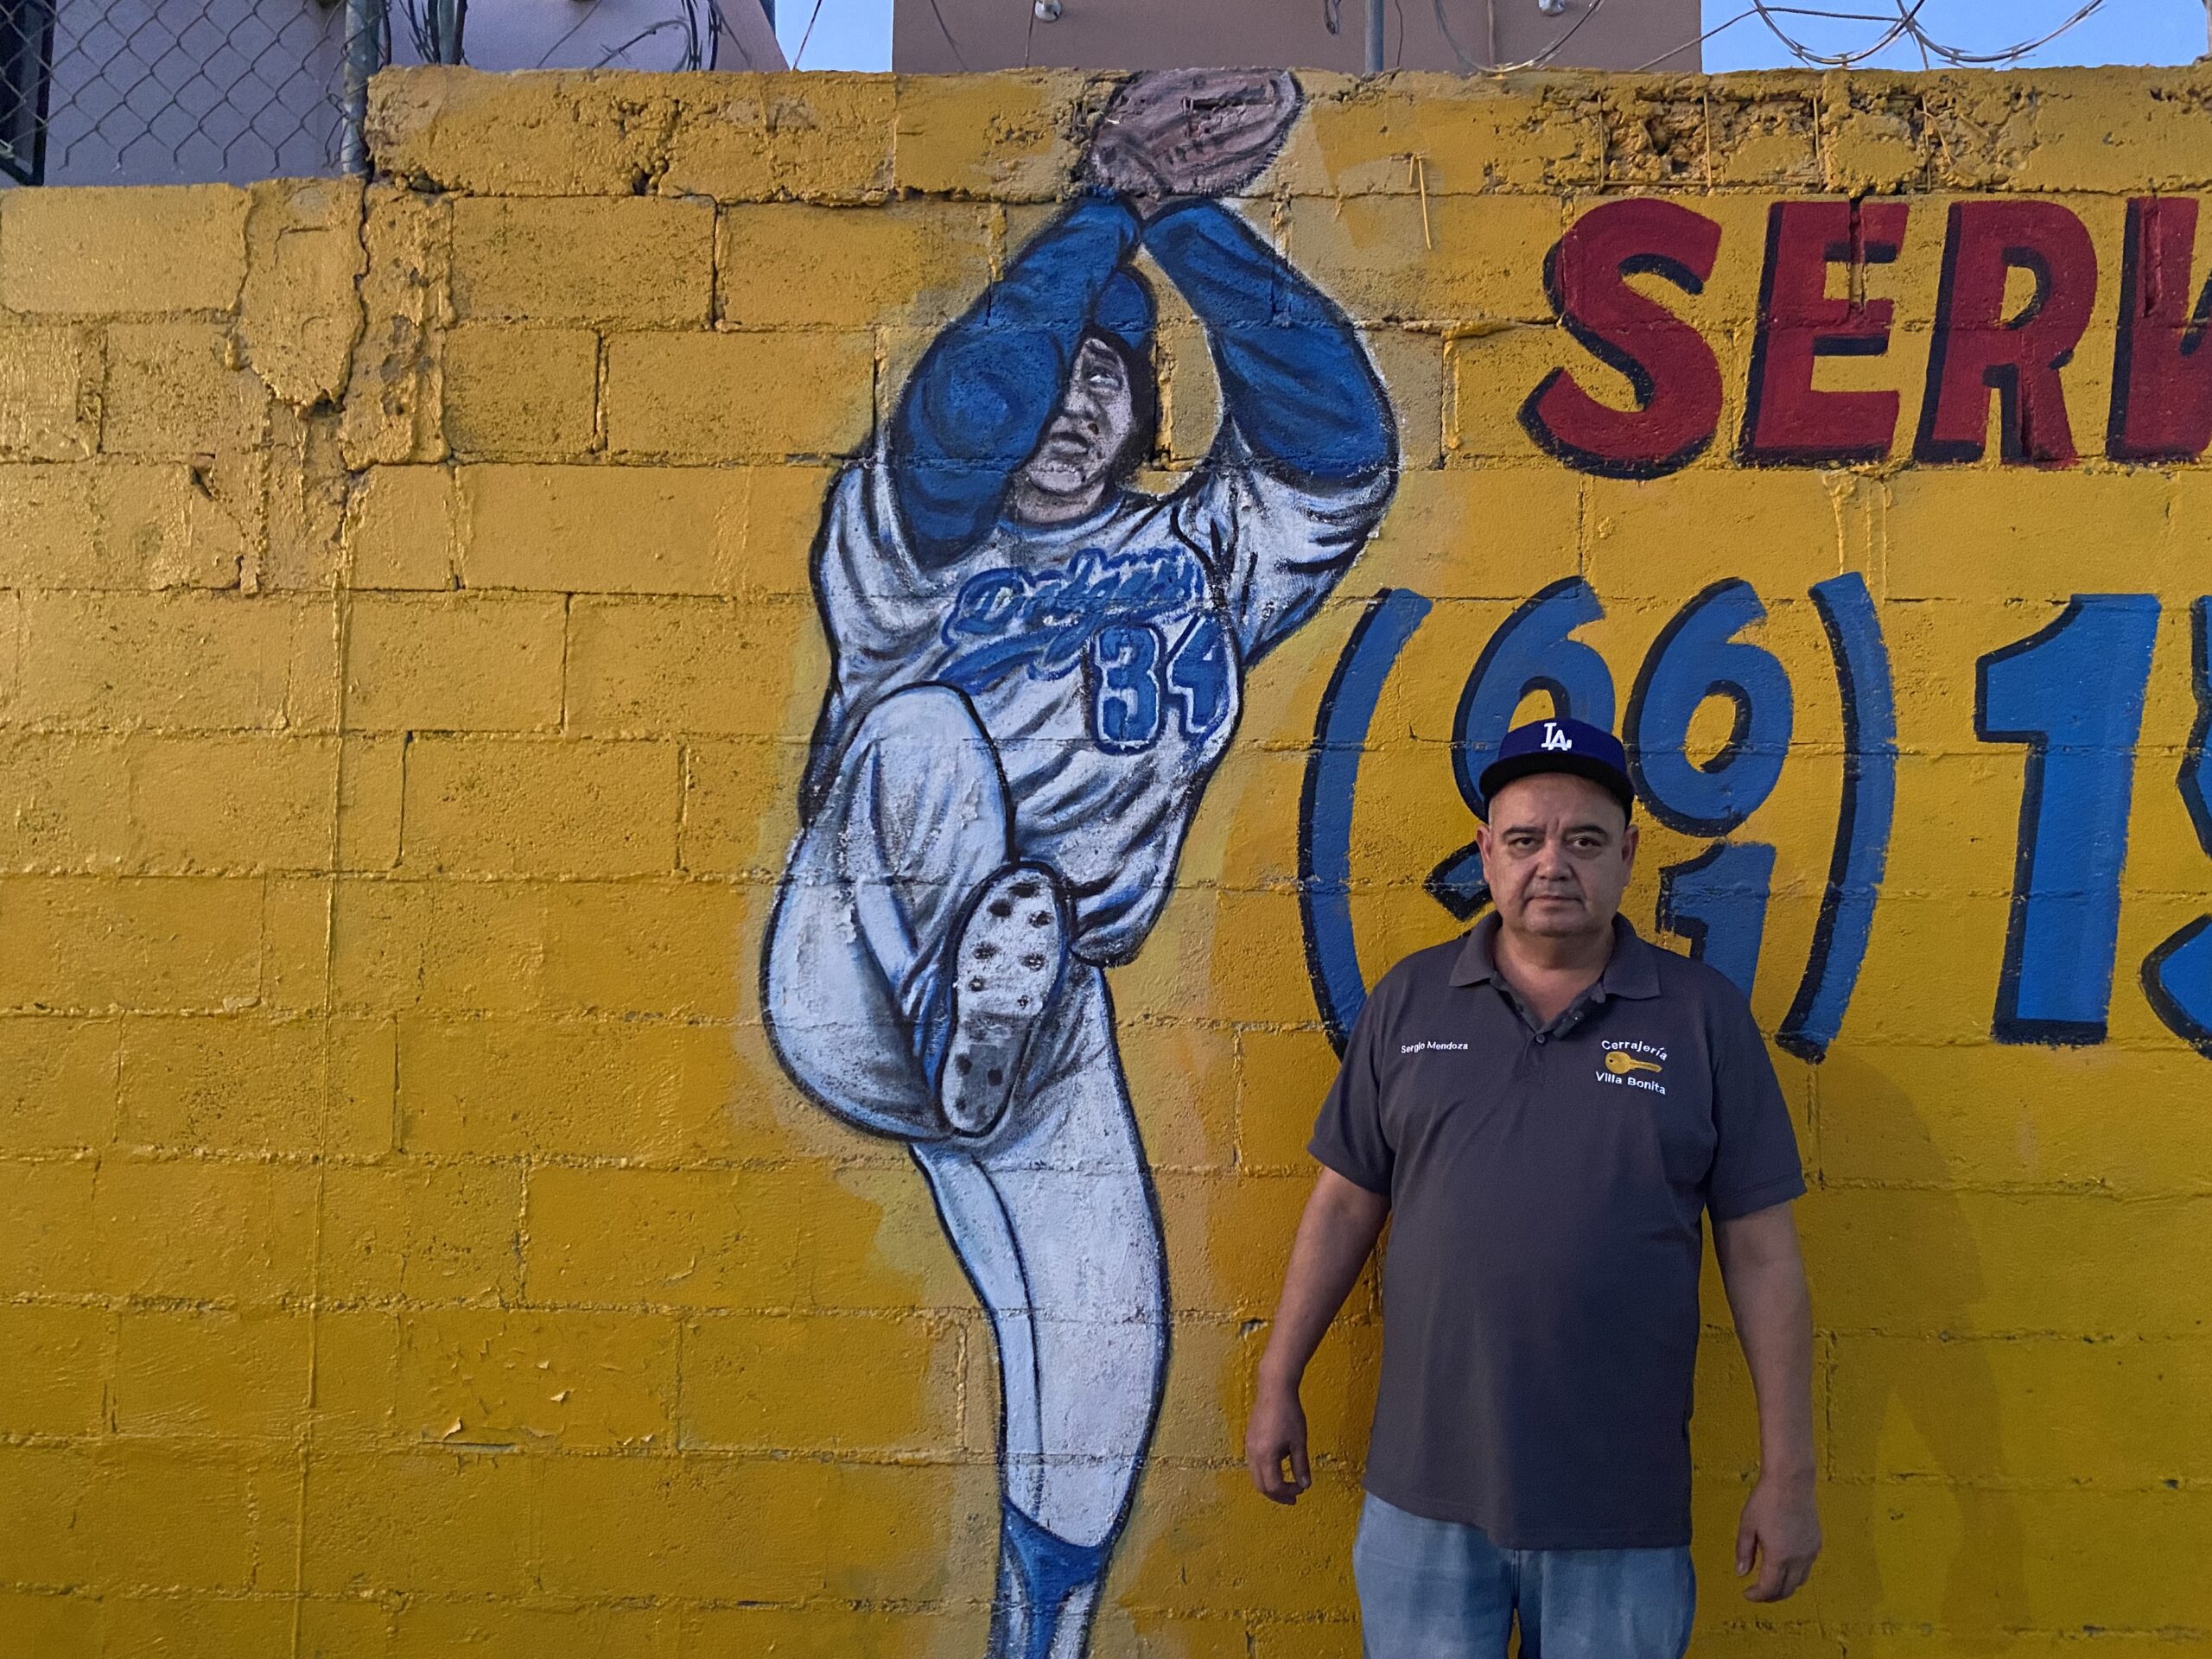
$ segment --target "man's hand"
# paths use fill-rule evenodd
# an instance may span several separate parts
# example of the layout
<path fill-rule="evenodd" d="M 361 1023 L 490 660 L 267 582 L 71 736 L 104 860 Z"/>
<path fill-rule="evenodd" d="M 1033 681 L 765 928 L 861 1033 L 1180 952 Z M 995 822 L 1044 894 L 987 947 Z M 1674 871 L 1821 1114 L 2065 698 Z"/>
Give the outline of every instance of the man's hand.
<path fill-rule="evenodd" d="M 1757 1580 L 1745 1591 L 1746 1600 L 1763 1603 L 1786 1599 L 1805 1583 L 1822 1543 L 1812 1478 L 1808 1475 L 1793 1478 L 1761 1476 L 1743 1510 L 1736 1543 L 1736 1571 L 1740 1579 L 1758 1567 Z"/>
<path fill-rule="evenodd" d="M 1248 1429 L 1244 1454 L 1255 1486 L 1263 1496 L 1281 1504 L 1294 1505 L 1311 1484 L 1306 1419 L 1295 1388 L 1270 1387 L 1263 1382 Z M 1283 1468 L 1287 1461 L 1289 1471 L 1287 1478 Z"/>
<path fill-rule="evenodd" d="M 1324 1166 L 1301 1217 L 1276 1314 L 1257 1373 L 1257 1395 L 1246 1438 L 1246 1459 L 1256 1489 L 1274 1502 L 1292 1505 L 1311 1484 L 1306 1425 L 1298 1391 L 1307 1365 L 1376 1244 L 1389 1210 L 1387 1198 Z"/>
<path fill-rule="evenodd" d="M 1135 200 L 1143 212 L 1168 197 L 1219 194 L 1242 188 L 1262 172 L 1280 149 L 1301 105 L 1300 89 L 1289 73 L 1244 70 L 1185 69 L 1139 73 L 1124 84 L 1110 101 L 1091 142 L 1084 172 L 1092 181 Z"/>
<path fill-rule="evenodd" d="M 1759 1569 L 1745 1599 L 1760 1603 L 1784 1599 L 1802 1585 L 1821 1546 L 1813 1475 L 1816 1459 L 1811 1408 L 1812 1327 L 1809 1301 L 1795 1225 L 1786 1201 L 1740 1217 L 1715 1221 L 1714 1242 L 1722 1277 L 1754 1385 L 1759 1418 L 1762 1475 L 1743 1511 L 1737 1540 L 1738 1576 Z"/>

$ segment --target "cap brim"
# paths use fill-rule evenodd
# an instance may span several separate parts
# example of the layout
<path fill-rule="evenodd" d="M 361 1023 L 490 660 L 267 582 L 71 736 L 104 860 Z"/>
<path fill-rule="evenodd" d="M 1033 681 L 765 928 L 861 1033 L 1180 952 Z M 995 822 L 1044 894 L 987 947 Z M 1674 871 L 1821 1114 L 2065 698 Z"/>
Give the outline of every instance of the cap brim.
<path fill-rule="evenodd" d="M 1622 771 L 1597 758 L 1566 752 L 1552 751 L 1526 753 L 1495 762 L 1484 770 L 1477 783 L 1484 800 L 1478 814 L 1486 823 L 1489 815 L 1489 804 L 1499 789 L 1522 778 L 1542 773 L 1567 773 L 1585 778 L 1605 789 L 1619 804 L 1627 816 L 1633 817 L 1634 792 L 1630 781 Z"/>

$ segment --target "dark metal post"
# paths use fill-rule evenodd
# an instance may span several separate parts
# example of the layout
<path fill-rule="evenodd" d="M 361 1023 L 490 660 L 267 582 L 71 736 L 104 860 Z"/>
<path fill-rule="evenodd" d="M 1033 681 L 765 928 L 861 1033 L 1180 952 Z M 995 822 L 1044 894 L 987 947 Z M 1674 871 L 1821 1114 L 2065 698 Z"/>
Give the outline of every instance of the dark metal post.
<path fill-rule="evenodd" d="M 346 0 L 344 81 L 344 128 L 341 163 L 346 172 L 359 174 L 369 171 L 369 157 L 365 130 L 369 79 L 383 66 L 386 0 Z"/>
<path fill-rule="evenodd" d="M 1385 23 L 1384 0 L 1367 0 L 1365 38 L 1365 73 L 1380 74 L 1384 67 L 1384 37 Z"/>
<path fill-rule="evenodd" d="M 427 0 L 426 11 L 434 60 L 445 64 L 463 63 L 467 0 Z"/>
<path fill-rule="evenodd" d="M 0 169 L 20 184 L 35 186 L 44 182 L 56 14 L 55 0 L 24 0 L 11 8 L 0 3 Z"/>

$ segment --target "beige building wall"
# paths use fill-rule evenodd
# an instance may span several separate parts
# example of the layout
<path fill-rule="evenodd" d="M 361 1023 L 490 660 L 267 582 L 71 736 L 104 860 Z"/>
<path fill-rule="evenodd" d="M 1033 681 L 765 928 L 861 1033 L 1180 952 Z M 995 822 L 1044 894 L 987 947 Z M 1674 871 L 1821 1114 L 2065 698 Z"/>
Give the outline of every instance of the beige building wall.
<path fill-rule="evenodd" d="M 895 0 L 893 67 L 899 72 L 926 73 L 1027 67 L 1119 69 L 1211 66 L 1281 67 L 1358 72 L 1363 68 L 1366 0 L 1339 0 L 1332 32 L 1329 0 L 1058 0 L 1058 16 L 1048 22 L 1038 16 L 1034 0 Z M 1531 0 L 1387 0 L 1384 63 L 1387 68 L 1460 73 L 1531 60 L 1575 29 L 1554 61 L 1563 67 L 1696 72 L 1700 67 L 1698 0 L 1611 0 L 1592 12 L 1592 0 L 1569 0 L 1560 16 L 1548 16 Z"/>

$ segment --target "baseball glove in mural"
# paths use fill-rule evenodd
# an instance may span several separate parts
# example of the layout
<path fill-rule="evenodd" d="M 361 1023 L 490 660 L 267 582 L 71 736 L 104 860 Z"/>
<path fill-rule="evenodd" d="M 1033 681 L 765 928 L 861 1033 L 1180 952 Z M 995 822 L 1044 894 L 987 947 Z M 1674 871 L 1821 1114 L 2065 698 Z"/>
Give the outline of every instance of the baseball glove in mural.
<path fill-rule="evenodd" d="M 995 1333 L 1001 1397 L 1002 1531 L 990 1651 L 1029 1659 L 1082 1653 L 1102 1575 L 1128 1513 L 1157 1414 L 1167 1351 L 1167 1293 L 1157 1210 L 1120 1059 L 1104 969 L 1134 957 L 1166 904 L 1185 830 L 1236 727 L 1246 669 L 1308 619 L 1355 560 L 1392 498 L 1396 442 L 1387 397 L 1347 318 L 1216 194 L 1247 185 L 1274 156 L 1300 103 L 1290 78 L 1189 71 L 1136 79 L 1109 105 L 1085 166 L 1089 187 L 928 349 L 874 446 L 831 486 L 814 556 L 813 576 L 835 664 L 801 797 L 802 821 L 765 953 L 765 1006 L 778 1055 L 815 1102 L 860 1130 L 907 1141 Z M 1181 489 L 1155 497 L 1129 486 L 1155 435 L 1154 304 L 1141 252 L 1178 289 L 1208 334 L 1224 407 L 1214 449 Z"/>

